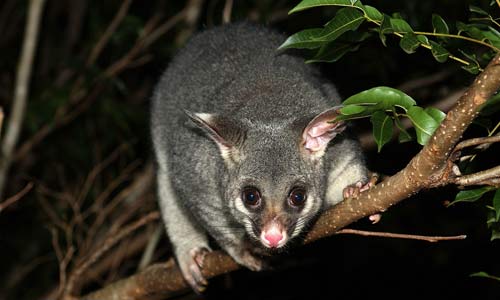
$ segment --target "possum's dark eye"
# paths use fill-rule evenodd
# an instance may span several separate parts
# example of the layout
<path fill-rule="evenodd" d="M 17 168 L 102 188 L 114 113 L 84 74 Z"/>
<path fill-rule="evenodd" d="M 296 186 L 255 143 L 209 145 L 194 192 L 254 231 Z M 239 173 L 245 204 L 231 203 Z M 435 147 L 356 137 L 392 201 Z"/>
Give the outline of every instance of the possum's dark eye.
<path fill-rule="evenodd" d="M 289 203 L 293 206 L 301 206 L 305 203 L 306 199 L 306 193 L 305 189 L 297 187 L 295 188 L 293 188 L 289 195 Z"/>
<path fill-rule="evenodd" d="M 258 189 L 254 187 L 248 187 L 243 190 L 242 194 L 242 198 L 246 205 L 251 206 L 256 206 L 260 204 L 261 200 L 261 198 L 260 193 Z"/>

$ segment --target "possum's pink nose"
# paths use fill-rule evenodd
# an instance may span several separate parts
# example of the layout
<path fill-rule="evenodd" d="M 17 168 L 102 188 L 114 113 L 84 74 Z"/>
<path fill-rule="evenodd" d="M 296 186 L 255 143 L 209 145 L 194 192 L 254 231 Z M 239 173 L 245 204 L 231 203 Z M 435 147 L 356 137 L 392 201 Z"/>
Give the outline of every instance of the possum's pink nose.
<path fill-rule="evenodd" d="M 281 246 L 284 244 L 286 237 L 285 238 L 286 232 L 285 234 L 282 232 L 278 226 L 272 226 L 260 236 L 263 237 L 263 242 L 267 247 L 276 248 Z"/>
<path fill-rule="evenodd" d="M 272 232 L 274 233 L 269 233 L 265 235 L 265 238 L 269 243 L 271 247 L 276 247 L 280 241 L 281 241 L 283 237 L 281 233 L 277 232 Z"/>

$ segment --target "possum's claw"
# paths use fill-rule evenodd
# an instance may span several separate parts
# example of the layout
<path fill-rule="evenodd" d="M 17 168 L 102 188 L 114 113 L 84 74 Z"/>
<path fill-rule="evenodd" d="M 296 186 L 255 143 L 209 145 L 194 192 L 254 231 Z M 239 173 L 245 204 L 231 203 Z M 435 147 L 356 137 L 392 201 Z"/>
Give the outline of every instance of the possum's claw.
<path fill-rule="evenodd" d="M 378 175 L 374 173 L 370 179 L 367 183 L 364 183 L 360 181 L 355 183 L 355 184 L 347 186 L 343 191 L 343 195 L 344 199 L 350 198 L 353 197 L 358 197 L 361 192 L 371 189 L 374 186 L 378 179 Z M 381 214 L 374 214 L 369 216 L 369 220 L 374 224 L 378 223 L 379 222 L 381 218 Z"/>
<path fill-rule="evenodd" d="M 205 290 L 208 283 L 206 279 L 201 272 L 206 254 L 209 253 L 209 249 L 202 247 L 198 247 L 190 250 L 187 258 L 182 261 L 179 260 L 179 266 L 183 274 L 184 278 L 187 282 L 193 289 L 195 291 L 199 293 L 203 292 Z"/>
<path fill-rule="evenodd" d="M 366 183 L 359 181 L 354 184 L 347 186 L 343 191 L 343 195 L 344 199 L 350 198 L 353 197 L 358 197 L 360 193 L 370 189 L 374 186 L 378 180 L 378 176 L 375 172 L 373 174 L 368 182 Z"/>

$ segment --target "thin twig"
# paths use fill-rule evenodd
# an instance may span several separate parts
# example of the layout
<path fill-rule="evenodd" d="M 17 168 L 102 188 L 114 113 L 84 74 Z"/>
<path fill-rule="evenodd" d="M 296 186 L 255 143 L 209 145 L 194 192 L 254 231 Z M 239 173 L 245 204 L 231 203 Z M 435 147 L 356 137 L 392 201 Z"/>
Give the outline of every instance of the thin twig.
<path fill-rule="evenodd" d="M 13 102 L 10 116 L 7 123 L 7 132 L 2 142 L 1 149 L 0 180 L 0 200 L 3 194 L 5 185 L 12 160 L 12 155 L 17 143 L 22 126 L 26 107 L 31 74 L 33 66 L 33 62 L 39 33 L 41 16 L 44 8 L 45 0 L 30 0 L 28 15 L 26 22 L 26 27 L 20 59 L 18 65 Z"/>
<path fill-rule="evenodd" d="M 29 182 L 21 191 L 10 197 L 6 200 L 4 202 L 0 203 L 0 213 L 6 208 L 16 202 L 23 198 L 33 187 L 34 186 L 33 182 Z"/>
<path fill-rule="evenodd" d="M 123 261 L 127 261 L 128 258 L 137 256 L 142 252 L 149 239 L 149 237 L 144 234 L 135 235 L 127 239 L 125 247 L 115 247 L 107 253 L 79 279 L 79 285 L 84 286 L 94 281 L 100 280 L 103 276 L 103 274 L 107 273 L 111 268 L 115 260 L 114 258 L 119 255 L 121 256 L 123 257 Z M 120 255 L 121 252 L 124 252 Z"/>
<path fill-rule="evenodd" d="M 52 224 L 64 231 L 67 227 L 67 225 L 58 215 L 55 211 L 50 205 L 48 200 L 44 197 L 49 191 L 44 187 L 38 184 L 37 187 L 37 193 L 39 202 L 42 209 L 46 214 L 50 220 Z"/>
<path fill-rule="evenodd" d="M 91 265 L 101 258 L 101 256 L 117 243 L 130 234 L 139 228 L 155 220 L 159 219 L 159 212 L 154 211 L 148 214 L 131 224 L 123 228 L 121 231 L 114 235 L 108 237 L 102 244 L 100 248 L 95 250 L 82 264 L 75 268 L 69 277 L 64 291 L 64 295 L 68 296 L 72 295 L 74 287 L 77 283 L 78 279 L 86 272 Z"/>
<path fill-rule="evenodd" d="M 454 152 L 461 150 L 468 147 L 480 145 L 485 144 L 489 144 L 493 143 L 500 142 L 500 135 L 496 135 L 496 136 L 487 137 L 475 138 L 466 140 L 461 142 L 455 147 Z"/>
<path fill-rule="evenodd" d="M 145 248 L 142 256 L 139 263 L 138 268 L 139 271 L 143 269 L 150 264 L 153 258 L 153 255 L 161 236 L 164 232 L 164 228 L 162 224 L 158 224 L 149 238 L 148 241 L 146 248 Z"/>
<path fill-rule="evenodd" d="M 186 9 L 184 9 L 178 13 L 170 18 L 159 26 L 147 36 L 144 39 L 142 43 L 143 47 L 148 47 L 162 36 L 166 34 L 169 31 L 176 25 L 186 18 L 187 12 L 186 14 Z"/>
<path fill-rule="evenodd" d="M 489 48 L 497 53 L 500 52 L 500 49 L 491 44 L 488 43 L 482 40 L 478 40 L 474 38 L 463 36 L 456 34 L 452 34 L 433 32 L 425 32 L 415 31 L 414 34 L 419 35 L 441 37 L 465 40 L 472 43 L 476 43 L 485 46 Z M 428 46 L 430 45 L 422 44 L 422 46 Z"/>
<path fill-rule="evenodd" d="M 3 109 L 4 108 L 0 107 L 0 136 L 1 136 L 3 124 L 4 118 L 4 114 Z"/>
<path fill-rule="evenodd" d="M 462 186 L 479 185 L 490 185 L 500 187 L 500 165 L 492 168 L 472 174 L 464 175 L 454 179 L 453 180 L 454 183 Z"/>
<path fill-rule="evenodd" d="M 48 135 L 72 121 L 83 112 L 87 110 L 90 106 L 97 98 L 106 86 L 105 83 L 107 78 L 119 75 L 122 71 L 127 69 L 132 64 L 137 64 L 136 57 L 141 51 L 148 47 L 160 37 L 165 34 L 186 17 L 185 9 L 155 29 L 157 22 L 157 16 L 153 16 L 146 24 L 141 34 L 132 48 L 118 60 L 112 64 L 103 72 L 104 76 L 98 77 L 94 83 L 94 87 L 90 91 L 80 88 L 84 81 L 82 77 L 76 80 L 69 102 L 72 105 L 66 105 L 59 108 L 56 114 L 56 118 L 49 124 L 45 125 L 41 128 L 29 139 L 22 144 L 16 154 L 14 160 L 18 161 L 28 154 L 32 149 L 43 141 Z"/>
<path fill-rule="evenodd" d="M 22 144 L 16 152 L 14 160 L 18 161 L 25 157 L 33 148 L 39 144 L 49 135 L 56 130 L 71 122 L 78 116 L 89 108 L 92 103 L 96 100 L 105 87 L 105 86 L 101 81 L 90 93 L 83 95 L 77 95 L 78 101 L 74 101 L 70 99 L 70 102 L 77 102 L 75 106 L 69 105 L 63 106 L 59 108 L 55 118 L 52 122 L 44 125 L 32 136 Z M 81 101 L 84 97 L 86 101 Z"/>
<path fill-rule="evenodd" d="M 385 232 L 376 232 L 360 230 L 352 229 L 342 229 L 338 231 L 337 230 L 336 234 L 351 234 L 365 236 L 371 236 L 389 238 L 407 239 L 427 241 L 430 242 L 434 242 L 452 240 L 462 240 L 466 238 L 466 235 L 450 236 L 428 236 L 408 234 L 404 234 Z"/>
<path fill-rule="evenodd" d="M 109 40 L 120 24 L 121 22 L 127 14 L 132 0 L 125 0 L 120 7 L 117 13 L 114 17 L 110 24 L 106 29 L 104 33 L 99 40 L 92 50 L 91 53 L 86 62 L 87 66 L 93 65 L 106 45 Z"/>
<path fill-rule="evenodd" d="M 53 248 L 59 263 L 59 285 L 57 289 L 54 294 L 51 294 L 51 298 L 58 299 L 61 295 L 63 291 L 67 281 L 67 267 L 73 256 L 74 252 L 74 247 L 70 246 L 64 255 L 60 246 L 59 241 L 59 236 L 58 231 L 54 228 L 50 229 L 52 237 L 51 241 Z"/>
<path fill-rule="evenodd" d="M 129 149 L 129 143 L 124 143 L 119 146 L 106 158 L 102 161 L 95 165 L 89 173 L 77 198 L 77 203 L 81 204 L 87 195 L 91 188 L 98 175 L 121 155 L 125 150 Z"/>
<path fill-rule="evenodd" d="M 226 0 L 225 3 L 223 11 L 223 15 L 222 22 L 223 24 L 227 24 L 230 23 L 233 4 L 233 0 Z"/>
<path fill-rule="evenodd" d="M 84 214 L 84 219 L 91 215 L 91 213 L 95 213 L 95 219 L 86 232 L 86 236 L 84 242 L 80 245 L 80 249 L 88 251 L 94 243 L 98 243 L 100 242 L 95 240 L 98 230 L 102 228 L 102 224 L 106 221 L 111 213 L 125 198 L 123 195 L 128 188 L 120 192 L 117 196 L 110 200 L 107 205 L 102 205 L 109 197 L 116 188 L 126 180 L 130 178 L 131 174 L 139 165 L 138 161 L 135 161 L 130 164 L 120 173 L 118 177 L 109 184 L 103 192 L 99 194 L 93 204 Z"/>
<path fill-rule="evenodd" d="M 177 34 L 175 40 L 175 45 L 183 45 L 190 36 L 195 32 L 199 17 L 201 13 L 202 7 L 203 9 L 204 0 L 188 0 L 184 9 L 185 11 L 185 16 L 184 20 L 185 26 Z"/>

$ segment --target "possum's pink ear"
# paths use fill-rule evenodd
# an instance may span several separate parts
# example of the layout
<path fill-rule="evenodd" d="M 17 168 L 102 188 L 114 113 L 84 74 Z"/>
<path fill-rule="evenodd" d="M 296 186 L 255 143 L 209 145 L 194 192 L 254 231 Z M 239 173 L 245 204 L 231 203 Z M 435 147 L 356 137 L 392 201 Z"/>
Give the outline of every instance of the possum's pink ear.
<path fill-rule="evenodd" d="M 203 113 L 194 113 L 187 111 L 185 112 L 193 122 L 209 136 L 217 145 L 223 158 L 227 163 L 236 162 L 238 157 L 238 151 L 237 147 L 243 140 L 245 136 L 245 132 L 240 127 L 238 123 L 230 119 L 215 114 Z"/>
<path fill-rule="evenodd" d="M 321 157 L 324 153 L 329 142 L 345 129 L 345 123 L 342 121 L 333 121 L 339 114 L 340 107 L 333 107 L 321 113 L 312 119 L 305 128 L 302 135 L 302 144 L 306 151 L 311 154 L 315 158 Z"/>

